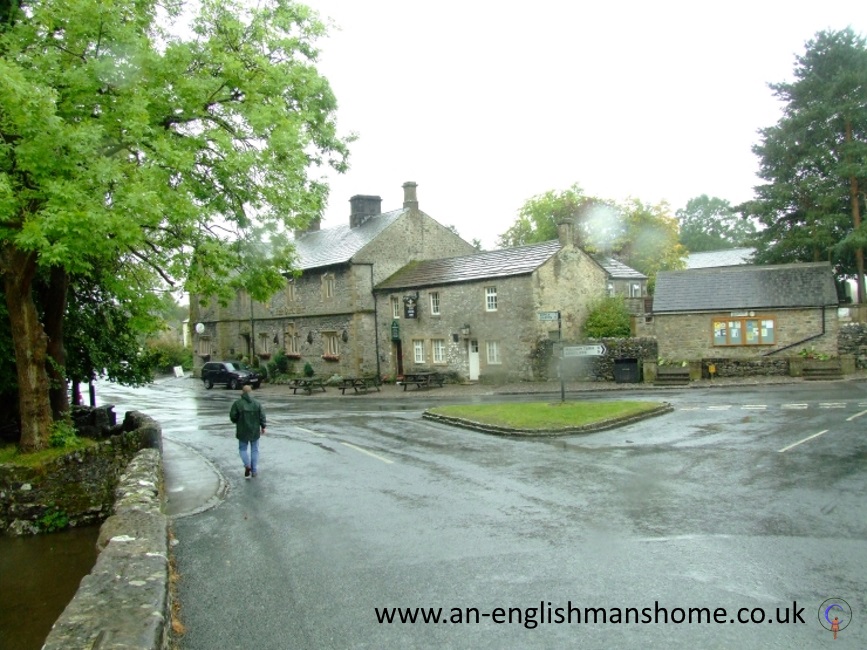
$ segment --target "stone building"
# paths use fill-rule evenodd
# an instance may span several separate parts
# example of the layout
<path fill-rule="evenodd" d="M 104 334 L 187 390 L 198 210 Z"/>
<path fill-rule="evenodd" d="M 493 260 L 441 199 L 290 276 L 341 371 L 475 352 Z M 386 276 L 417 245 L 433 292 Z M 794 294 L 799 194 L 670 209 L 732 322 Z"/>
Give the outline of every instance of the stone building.
<path fill-rule="evenodd" d="M 538 379 L 547 369 L 539 366 L 550 362 L 550 340 L 576 341 L 581 339 L 581 327 L 593 302 L 607 293 L 613 285 L 612 273 L 627 274 L 637 283 L 636 295 L 640 295 L 647 278 L 608 259 L 609 270 L 575 244 L 572 224 L 561 224 L 559 228 L 559 240 L 444 259 L 421 261 L 409 265 L 376 286 L 377 304 L 387 305 L 389 318 L 378 318 L 384 373 L 397 375 L 422 370 L 435 370 L 465 379 L 524 380 Z"/>
<path fill-rule="evenodd" d="M 378 308 L 372 288 L 409 263 L 420 260 L 469 254 L 474 250 L 473 246 L 420 210 L 415 182 L 403 184 L 404 200 L 402 208 L 382 214 L 380 196 L 358 195 L 351 198 L 349 223 L 322 230 L 316 222 L 305 232 L 297 232 L 295 239 L 300 274 L 287 277 L 286 287 L 265 304 L 253 301 L 243 292 L 226 308 L 213 304 L 201 308 L 195 299 L 191 299 L 191 322 L 196 324 L 193 335 L 195 374 L 208 359 L 269 358 L 280 348 L 295 362 L 295 371 L 299 372 L 309 362 L 318 376 L 349 375 L 379 372 Z"/>
<path fill-rule="evenodd" d="M 653 304 L 653 321 L 643 333 L 657 336 L 660 357 L 669 360 L 694 361 L 705 359 L 752 359 L 792 356 L 807 348 L 831 356 L 837 356 L 838 321 L 837 314 L 838 299 L 831 264 L 824 262 L 804 264 L 749 265 L 662 272 L 658 273 Z"/>

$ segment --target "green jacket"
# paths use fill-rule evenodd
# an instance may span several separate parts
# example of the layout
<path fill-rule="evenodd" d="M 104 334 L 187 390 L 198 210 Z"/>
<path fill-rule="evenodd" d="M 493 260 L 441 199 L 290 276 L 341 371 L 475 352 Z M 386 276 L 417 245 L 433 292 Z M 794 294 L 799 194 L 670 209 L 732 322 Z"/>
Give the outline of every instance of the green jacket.
<path fill-rule="evenodd" d="M 230 412 L 230 420 L 236 424 L 236 438 L 245 441 L 253 441 L 259 439 L 262 430 L 266 425 L 266 418 L 263 407 L 257 400 L 253 399 L 250 394 L 245 392 L 242 396 L 233 403 Z"/>

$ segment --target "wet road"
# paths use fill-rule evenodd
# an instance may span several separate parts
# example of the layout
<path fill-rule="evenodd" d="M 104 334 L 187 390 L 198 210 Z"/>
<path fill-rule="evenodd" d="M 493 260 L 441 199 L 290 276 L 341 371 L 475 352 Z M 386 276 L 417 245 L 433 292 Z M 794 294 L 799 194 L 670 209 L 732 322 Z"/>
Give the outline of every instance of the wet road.
<path fill-rule="evenodd" d="M 217 506 L 174 521 L 183 621 L 188 629 L 180 648 L 191 650 L 222 648 L 614 648 L 816 648 L 832 640 L 818 619 L 819 606 L 829 598 L 844 599 L 854 613 L 839 638 L 851 647 L 867 647 L 867 436 L 867 384 L 853 382 L 737 389 L 629 392 L 622 397 L 671 401 L 674 413 L 619 429 L 551 440 L 503 439 L 421 420 L 421 411 L 435 393 L 389 399 L 341 398 L 314 400 L 262 391 L 271 433 L 263 440 L 259 478 L 245 482 L 227 414 L 234 392 L 204 390 L 198 382 L 181 379 L 134 391 L 104 387 L 99 399 L 117 404 L 118 414 L 135 407 L 159 419 L 167 440 L 206 457 L 226 479 L 226 498 Z M 379 624 L 376 608 L 440 608 L 450 622 Z M 679 622 L 692 608 L 707 608 L 701 623 Z M 619 395 L 591 394 L 577 399 L 612 399 Z M 525 398 L 471 397 L 465 399 L 496 401 Z"/>

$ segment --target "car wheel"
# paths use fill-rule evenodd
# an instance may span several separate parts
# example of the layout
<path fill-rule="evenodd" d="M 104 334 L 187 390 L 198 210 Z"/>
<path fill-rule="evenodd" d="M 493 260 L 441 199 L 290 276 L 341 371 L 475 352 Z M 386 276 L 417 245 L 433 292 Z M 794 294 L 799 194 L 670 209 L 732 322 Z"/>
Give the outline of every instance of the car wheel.
<path fill-rule="evenodd" d="M 237 390 L 239 387 L 239 383 L 237 379 L 236 378 L 232 378 L 229 382 L 228 384 L 228 388 L 232 390 Z"/>
<path fill-rule="evenodd" d="M 260 382 L 256 382 L 256 383 L 251 384 L 253 389 L 259 389 L 259 388 L 261 384 Z"/>
<path fill-rule="evenodd" d="M 204 385 L 206 389 L 212 389 L 214 385 L 212 380 L 211 379 L 208 379 L 204 380 Z"/>

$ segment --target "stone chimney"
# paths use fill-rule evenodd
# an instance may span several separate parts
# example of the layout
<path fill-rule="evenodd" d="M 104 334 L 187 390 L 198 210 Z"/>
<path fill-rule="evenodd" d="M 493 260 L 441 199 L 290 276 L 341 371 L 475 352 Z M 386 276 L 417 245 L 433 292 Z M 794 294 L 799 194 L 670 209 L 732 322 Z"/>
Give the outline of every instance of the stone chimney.
<path fill-rule="evenodd" d="M 368 195 L 356 195 L 350 198 L 351 209 L 350 220 L 350 227 L 355 228 L 362 225 L 371 217 L 381 214 L 381 197 Z"/>
<path fill-rule="evenodd" d="M 298 239 L 305 234 L 311 232 L 319 231 L 321 226 L 321 218 L 316 218 L 311 220 L 306 229 L 295 229 L 293 234 L 294 234 L 295 239 Z"/>
<path fill-rule="evenodd" d="M 558 240 L 563 247 L 575 245 L 575 225 L 572 218 L 563 218 L 557 221 Z"/>
<path fill-rule="evenodd" d="M 404 197 L 403 207 L 415 210 L 418 210 L 418 203 L 416 191 L 417 183 L 411 181 L 403 183 Z"/>

